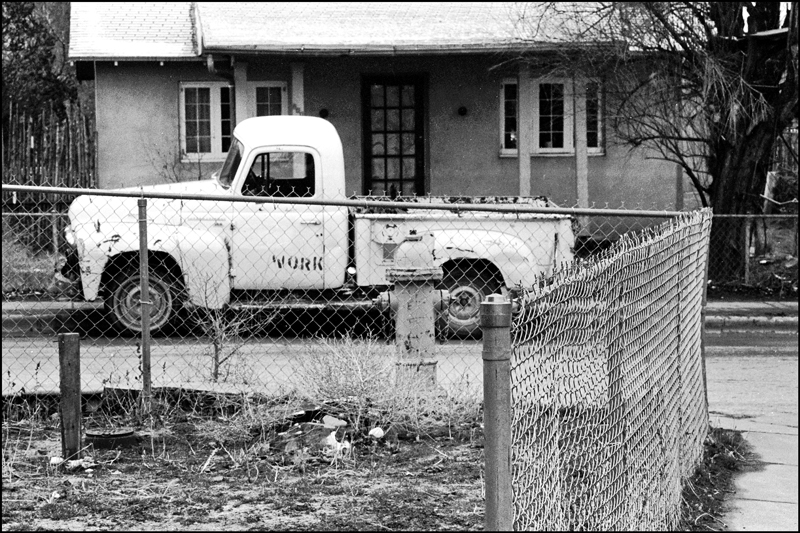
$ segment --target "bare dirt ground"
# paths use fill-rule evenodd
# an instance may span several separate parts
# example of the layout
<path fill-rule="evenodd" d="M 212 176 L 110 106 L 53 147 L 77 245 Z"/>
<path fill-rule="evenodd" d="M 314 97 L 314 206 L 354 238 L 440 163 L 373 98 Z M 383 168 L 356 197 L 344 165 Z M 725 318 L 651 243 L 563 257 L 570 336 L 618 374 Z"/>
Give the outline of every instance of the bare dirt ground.
<path fill-rule="evenodd" d="M 336 409 L 290 403 L 232 410 L 218 405 L 211 412 L 198 400 L 189 411 L 174 410 L 137 420 L 126 414 L 138 437 L 130 446 L 118 449 L 85 449 L 82 462 L 54 464 L 62 449 L 56 404 L 38 404 L 32 414 L 26 405 L 3 405 L 2 531 L 55 530 L 482 530 L 484 521 L 482 412 L 454 423 L 426 425 L 424 432 L 390 430 L 379 439 L 343 426 L 332 432 L 325 416 Z M 749 464 L 747 447 L 739 433 L 713 429 L 706 438 L 704 460 L 684 487 L 680 529 L 691 531 L 724 530 L 725 497 L 732 490 L 732 475 Z M 87 401 L 86 428 L 119 426 L 120 415 Z M 341 419 L 346 418 L 341 410 L 333 413 Z M 369 422 L 361 421 L 358 427 L 370 427 Z"/>
<path fill-rule="evenodd" d="M 341 434 L 337 442 L 353 439 L 352 445 L 337 452 L 319 444 L 319 423 L 305 422 L 287 427 L 259 427 L 218 415 L 217 420 L 198 416 L 175 417 L 167 424 L 137 430 L 138 444 L 120 450 L 86 450 L 83 464 L 70 468 L 51 465 L 51 458 L 62 454 L 57 414 L 44 423 L 25 421 L 3 423 L 2 531 L 27 530 L 459 530 L 482 529 L 484 514 L 482 487 L 483 441 L 479 423 L 439 429 L 424 435 L 389 433 L 381 439 Z"/>

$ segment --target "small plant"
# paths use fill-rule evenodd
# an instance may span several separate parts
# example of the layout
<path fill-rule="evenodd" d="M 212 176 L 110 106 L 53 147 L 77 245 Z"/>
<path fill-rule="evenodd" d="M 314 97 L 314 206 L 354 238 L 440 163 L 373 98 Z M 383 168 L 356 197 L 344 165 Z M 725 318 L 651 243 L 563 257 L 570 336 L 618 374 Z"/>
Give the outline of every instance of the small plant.
<path fill-rule="evenodd" d="M 277 315 L 279 311 L 273 311 L 265 315 L 257 311 L 237 312 L 215 305 L 217 292 L 208 280 L 204 285 L 204 293 L 202 301 L 207 304 L 204 308 L 195 310 L 189 318 L 194 328 L 206 336 L 210 341 L 208 367 L 202 372 L 214 383 L 224 382 L 251 385 L 255 374 L 253 370 L 250 351 L 245 349 L 245 345 L 255 336 L 263 333 Z"/>

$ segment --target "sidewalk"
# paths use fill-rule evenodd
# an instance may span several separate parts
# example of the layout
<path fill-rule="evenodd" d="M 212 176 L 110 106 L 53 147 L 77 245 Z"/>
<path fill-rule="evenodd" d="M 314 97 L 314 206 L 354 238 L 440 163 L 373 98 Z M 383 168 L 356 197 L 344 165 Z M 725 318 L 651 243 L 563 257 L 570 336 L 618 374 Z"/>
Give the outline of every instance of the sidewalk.
<path fill-rule="evenodd" d="M 736 492 L 725 500 L 729 510 L 721 517 L 729 531 L 798 531 L 798 433 L 796 413 L 794 417 L 782 417 L 768 421 L 759 421 L 759 417 L 752 419 L 739 419 L 720 416 L 710 416 L 712 426 L 742 431 L 745 439 L 759 457 L 759 463 L 736 476 L 734 480 Z"/>

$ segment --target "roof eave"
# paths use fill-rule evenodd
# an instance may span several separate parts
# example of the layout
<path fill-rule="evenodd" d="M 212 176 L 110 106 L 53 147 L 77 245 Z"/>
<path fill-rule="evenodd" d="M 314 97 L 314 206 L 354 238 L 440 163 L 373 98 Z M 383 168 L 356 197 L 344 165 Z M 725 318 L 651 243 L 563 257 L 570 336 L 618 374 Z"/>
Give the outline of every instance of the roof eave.
<path fill-rule="evenodd" d="M 68 61 L 76 62 L 77 61 L 103 61 L 107 62 L 118 61 L 130 62 L 139 61 L 162 61 L 166 62 L 189 61 L 205 61 L 204 57 L 196 56 L 139 56 L 135 57 L 127 56 L 74 56 L 68 56 Z"/>
<path fill-rule="evenodd" d="M 352 46 L 334 45 L 330 46 L 308 45 L 251 45 L 247 46 L 237 45 L 210 45 L 206 43 L 203 50 L 207 53 L 215 53 L 251 55 L 259 54 L 324 56 L 333 55 L 363 56 L 386 55 L 460 54 L 479 54 L 513 52 L 518 53 L 536 51 L 549 51 L 563 49 L 565 45 L 549 43 L 526 43 L 469 45 L 440 45 L 436 46 L 426 45 L 361 46 Z"/>

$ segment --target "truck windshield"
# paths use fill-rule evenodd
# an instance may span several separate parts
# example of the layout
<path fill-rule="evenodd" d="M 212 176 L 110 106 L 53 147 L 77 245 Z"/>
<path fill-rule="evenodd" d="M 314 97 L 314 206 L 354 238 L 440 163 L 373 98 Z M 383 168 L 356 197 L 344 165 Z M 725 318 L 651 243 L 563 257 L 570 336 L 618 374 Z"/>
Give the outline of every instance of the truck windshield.
<path fill-rule="evenodd" d="M 234 138 L 234 141 L 229 150 L 225 161 L 219 174 L 218 179 L 219 184 L 225 189 L 229 189 L 235 177 L 241 161 L 241 156 L 243 149 L 241 142 Z"/>

